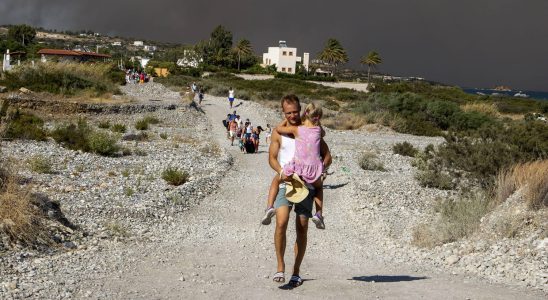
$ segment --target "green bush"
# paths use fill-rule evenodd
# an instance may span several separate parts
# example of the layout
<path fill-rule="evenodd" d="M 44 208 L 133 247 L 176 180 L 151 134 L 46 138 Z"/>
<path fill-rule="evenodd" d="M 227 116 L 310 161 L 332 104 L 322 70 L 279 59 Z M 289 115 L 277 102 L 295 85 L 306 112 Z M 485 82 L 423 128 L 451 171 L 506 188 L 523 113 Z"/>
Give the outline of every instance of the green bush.
<path fill-rule="evenodd" d="M 471 130 L 477 130 L 485 124 L 494 122 L 493 118 L 482 113 L 474 111 L 467 112 L 458 112 L 454 115 L 452 119 L 451 124 L 452 129 L 460 131 Z"/>
<path fill-rule="evenodd" d="M 99 121 L 98 127 L 103 129 L 107 129 L 111 126 L 109 121 L 101 121 L 100 123 Z"/>
<path fill-rule="evenodd" d="M 160 121 L 157 117 L 153 116 L 146 116 L 143 120 L 149 124 L 159 124 L 160 122 Z"/>
<path fill-rule="evenodd" d="M 160 136 L 162 139 L 166 140 L 164 139 L 168 139 L 166 138 L 168 137 L 166 133 L 160 133 L 159 137 Z"/>
<path fill-rule="evenodd" d="M 125 133 L 127 130 L 125 125 L 117 123 L 117 124 L 112 125 L 111 130 L 112 132 L 121 133 Z"/>
<path fill-rule="evenodd" d="M 142 120 L 138 120 L 135 124 L 135 128 L 138 130 L 148 130 L 149 127 L 149 123 L 144 119 L 140 119 Z"/>
<path fill-rule="evenodd" d="M 189 178 L 189 174 L 183 171 L 180 171 L 176 168 L 169 167 L 162 172 L 162 178 L 170 184 L 173 185 L 178 186 L 183 184 L 187 182 Z"/>
<path fill-rule="evenodd" d="M 65 62 L 59 63 L 41 63 L 34 66 L 25 64 L 16 68 L 12 71 L 4 73 L 5 78 L 0 82 L 12 90 L 24 87 L 36 92 L 47 92 L 66 95 L 72 95 L 80 91 L 88 90 L 98 94 L 109 92 L 114 93 L 118 91 L 117 85 L 123 81 L 118 80 L 112 81 L 111 74 L 114 74 L 111 65 L 98 63 L 94 64 L 69 63 Z"/>
<path fill-rule="evenodd" d="M 43 120 L 31 114 L 23 113 L 18 110 L 16 110 L 13 115 L 8 118 L 6 128 L 4 132 L 4 138 L 11 139 L 21 139 L 43 141 L 47 139 L 47 133 L 43 126 L 44 123 Z"/>
<path fill-rule="evenodd" d="M 309 75 L 309 76 L 301 74 L 292 74 L 286 73 L 278 72 L 275 74 L 275 78 L 286 79 L 295 79 L 302 80 L 317 81 L 332 82 L 336 82 L 336 78 L 332 76 L 328 77 L 324 76 L 315 76 Z"/>
<path fill-rule="evenodd" d="M 117 139 L 106 132 L 102 132 L 98 131 L 99 132 L 90 132 L 88 139 L 89 147 L 90 151 L 98 154 L 104 156 L 113 156 L 121 149 L 117 144 Z"/>
<path fill-rule="evenodd" d="M 393 146 L 393 152 L 400 155 L 413 157 L 417 154 L 418 150 L 417 149 L 413 147 L 413 145 L 408 142 L 404 142 L 402 143 L 398 143 Z"/>
<path fill-rule="evenodd" d="M 34 172 L 42 174 L 49 174 L 53 173 L 51 160 L 46 157 L 42 155 L 37 155 L 27 160 L 30 166 L 30 169 Z"/>
<path fill-rule="evenodd" d="M 90 152 L 89 141 L 88 141 L 91 130 L 87 123 L 84 119 L 80 119 L 76 124 L 68 124 L 59 126 L 52 131 L 51 135 L 55 140 L 55 141 L 63 146 L 73 150 L 81 150 L 85 152 Z"/>

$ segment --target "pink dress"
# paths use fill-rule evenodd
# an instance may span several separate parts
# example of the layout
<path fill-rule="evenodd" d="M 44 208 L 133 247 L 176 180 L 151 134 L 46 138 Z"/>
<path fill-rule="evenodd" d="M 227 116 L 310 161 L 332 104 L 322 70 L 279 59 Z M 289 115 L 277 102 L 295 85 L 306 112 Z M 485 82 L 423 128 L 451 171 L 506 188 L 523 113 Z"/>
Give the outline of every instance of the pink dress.
<path fill-rule="evenodd" d="M 298 136 L 295 140 L 295 151 L 294 158 L 283 167 L 284 175 L 291 176 L 294 172 L 301 177 L 306 183 L 313 183 L 321 176 L 323 169 L 323 163 L 321 159 L 320 152 L 321 128 L 318 126 L 312 127 L 298 126 Z"/>

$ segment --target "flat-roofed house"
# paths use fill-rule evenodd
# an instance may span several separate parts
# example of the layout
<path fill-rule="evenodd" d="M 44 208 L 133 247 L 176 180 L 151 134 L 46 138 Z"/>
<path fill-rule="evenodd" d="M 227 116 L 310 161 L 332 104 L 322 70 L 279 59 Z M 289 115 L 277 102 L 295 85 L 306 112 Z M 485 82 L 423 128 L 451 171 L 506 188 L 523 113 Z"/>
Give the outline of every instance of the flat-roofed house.
<path fill-rule="evenodd" d="M 93 52 L 89 52 L 69 50 L 55 49 L 40 49 L 37 53 L 41 55 L 41 61 L 44 62 L 53 60 L 56 61 L 73 61 L 77 62 L 94 61 L 106 61 L 110 60 L 111 56 L 106 54 L 102 54 Z"/>
<path fill-rule="evenodd" d="M 291 47 L 287 47 L 286 41 L 279 41 L 279 47 L 268 47 L 268 53 L 263 53 L 263 61 L 261 65 L 264 67 L 274 65 L 276 65 L 277 72 L 289 73 L 290 74 L 295 74 L 296 70 L 296 63 L 301 61 L 306 70 L 308 70 L 309 64 L 309 53 L 304 53 L 303 55 L 304 59 L 298 56 L 297 55 L 297 48 Z"/>

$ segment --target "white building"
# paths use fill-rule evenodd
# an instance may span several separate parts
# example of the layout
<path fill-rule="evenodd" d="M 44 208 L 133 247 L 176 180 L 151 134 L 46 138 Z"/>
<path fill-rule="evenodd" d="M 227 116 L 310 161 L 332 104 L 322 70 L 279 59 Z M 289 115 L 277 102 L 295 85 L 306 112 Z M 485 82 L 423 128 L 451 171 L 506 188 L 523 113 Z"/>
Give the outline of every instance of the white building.
<path fill-rule="evenodd" d="M 122 46 L 122 42 L 120 41 L 114 41 L 116 42 L 112 42 L 112 46 Z"/>
<path fill-rule="evenodd" d="M 143 41 L 134 41 L 133 45 L 139 47 L 145 46 L 144 45 Z"/>
<path fill-rule="evenodd" d="M 287 46 L 285 41 L 279 41 L 279 47 L 268 47 L 268 53 L 263 53 L 263 61 L 262 66 L 264 67 L 272 65 L 276 65 L 277 71 L 286 73 L 295 74 L 297 62 L 302 62 L 304 67 L 308 72 L 309 64 L 309 53 L 304 53 L 302 58 L 297 55 L 297 48 L 292 48 Z"/>
<path fill-rule="evenodd" d="M 199 54 L 196 51 L 188 49 L 185 49 L 183 53 L 183 58 L 179 58 L 176 63 L 178 66 L 185 67 L 191 67 L 195 68 L 198 67 L 199 63 L 203 62 L 203 58 L 201 58 Z"/>
<path fill-rule="evenodd" d="M 156 46 L 148 45 L 144 45 L 143 48 L 143 50 L 149 52 L 158 50 L 157 49 L 157 47 Z"/>

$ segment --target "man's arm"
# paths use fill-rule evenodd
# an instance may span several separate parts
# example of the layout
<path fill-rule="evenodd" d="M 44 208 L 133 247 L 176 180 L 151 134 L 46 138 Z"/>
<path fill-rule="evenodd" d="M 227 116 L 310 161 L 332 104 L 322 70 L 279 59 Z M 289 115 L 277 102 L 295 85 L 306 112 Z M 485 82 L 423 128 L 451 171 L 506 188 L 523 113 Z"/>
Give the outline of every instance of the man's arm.
<path fill-rule="evenodd" d="M 282 169 L 279 163 L 277 158 L 280 148 L 281 136 L 275 131 L 274 130 L 271 136 L 271 142 L 269 148 L 269 164 L 272 169 L 276 172 L 279 173 Z"/>

